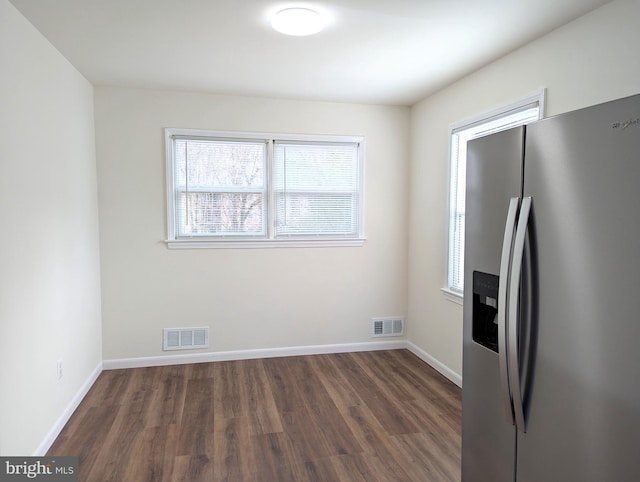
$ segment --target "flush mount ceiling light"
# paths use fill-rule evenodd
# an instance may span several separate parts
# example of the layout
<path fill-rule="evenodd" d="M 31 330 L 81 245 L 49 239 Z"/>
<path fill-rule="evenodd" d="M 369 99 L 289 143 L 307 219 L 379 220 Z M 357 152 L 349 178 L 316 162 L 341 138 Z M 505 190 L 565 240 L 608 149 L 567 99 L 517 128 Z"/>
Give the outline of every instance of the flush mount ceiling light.
<path fill-rule="evenodd" d="M 272 19 L 272 27 L 277 31 L 286 35 L 299 36 L 305 36 L 314 34 L 319 32 L 324 28 L 325 24 L 324 20 L 318 12 L 307 8 L 301 8 L 300 7 L 283 9 L 276 13 Z"/>

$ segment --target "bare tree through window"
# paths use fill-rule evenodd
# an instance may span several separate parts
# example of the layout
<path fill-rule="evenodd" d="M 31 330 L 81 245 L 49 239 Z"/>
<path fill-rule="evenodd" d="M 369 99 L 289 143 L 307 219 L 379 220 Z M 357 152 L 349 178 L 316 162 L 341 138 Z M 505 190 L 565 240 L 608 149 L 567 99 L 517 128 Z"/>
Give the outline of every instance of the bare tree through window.
<path fill-rule="evenodd" d="M 264 232 L 265 175 L 265 142 L 245 142 L 198 140 L 186 139 L 177 141 L 175 145 L 176 164 L 176 200 L 179 230 L 181 235 L 218 235 L 251 234 Z"/>

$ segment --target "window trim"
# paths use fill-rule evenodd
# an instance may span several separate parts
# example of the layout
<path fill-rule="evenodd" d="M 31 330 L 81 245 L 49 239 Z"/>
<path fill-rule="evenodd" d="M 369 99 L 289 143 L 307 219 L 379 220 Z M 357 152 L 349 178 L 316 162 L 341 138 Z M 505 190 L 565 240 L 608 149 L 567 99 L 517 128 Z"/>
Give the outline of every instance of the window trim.
<path fill-rule="evenodd" d="M 503 106 L 473 116 L 451 124 L 448 130 L 448 147 L 447 154 L 448 158 L 447 185 L 446 219 L 445 240 L 446 251 L 444 271 L 444 285 L 441 290 L 446 299 L 459 304 L 463 304 L 464 293 L 453 288 L 450 283 L 451 254 L 451 219 L 453 179 L 452 173 L 453 165 L 452 153 L 453 135 L 465 130 L 473 128 L 507 116 L 515 111 L 524 110 L 529 106 L 537 104 L 539 108 L 538 119 L 543 119 L 545 114 L 545 105 L 546 89 L 543 88 L 521 99 Z"/>
<path fill-rule="evenodd" d="M 365 137 L 359 136 L 288 134 L 201 130 L 197 129 L 165 128 L 165 135 L 166 220 L 167 239 L 163 240 L 169 249 L 218 248 L 267 248 L 290 247 L 348 247 L 363 246 L 366 239 L 364 234 L 365 186 Z M 237 234 L 218 237 L 178 238 L 176 225 L 174 169 L 174 138 L 191 138 L 262 141 L 267 144 L 265 181 L 267 186 L 266 197 L 267 216 L 266 223 L 266 234 L 258 236 Z M 275 142 L 291 142 L 319 144 L 324 143 L 334 143 L 357 144 L 359 209 L 357 213 L 358 225 L 358 232 L 356 237 L 344 237 L 325 235 L 276 238 L 274 226 L 275 220 L 275 194 L 272 182 L 273 150 Z"/>

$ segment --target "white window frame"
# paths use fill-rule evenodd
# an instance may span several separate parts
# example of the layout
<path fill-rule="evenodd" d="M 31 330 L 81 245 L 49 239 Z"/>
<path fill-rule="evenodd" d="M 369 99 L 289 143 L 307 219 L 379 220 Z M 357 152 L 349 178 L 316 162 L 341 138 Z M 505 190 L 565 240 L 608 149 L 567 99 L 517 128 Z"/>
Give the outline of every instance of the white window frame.
<path fill-rule="evenodd" d="M 453 283 L 454 273 L 455 244 L 454 239 L 455 221 L 459 214 L 457 208 L 459 201 L 459 196 L 465 196 L 464 192 L 458 192 L 457 185 L 457 173 L 460 168 L 459 163 L 461 158 L 466 159 L 466 143 L 458 145 L 457 154 L 453 148 L 454 136 L 466 131 L 472 131 L 472 136 L 466 141 L 521 125 L 532 121 L 513 122 L 508 119 L 512 115 L 538 107 L 538 119 L 544 118 L 545 97 L 546 89 L 542 89 L 530 95 L 512 103 L 449 125 L 449 138 L 448 156 L 449 162 L 447 200 L 447 238 L 446 242 L 447 252 L 445 270 L 445 281 L 442 290 L 446 298 L 462 305 L 464 295 L 462 286 L 457 286 Z M 464 253 L 457 254 L 462 260 L 459 264 L 460 270 L 464 271 Z M 501 125 L 500 120 L 505 120 Z M 458 155 L 464 150 L 463 155 Z"/>
<path fill-rule="evenodd" d="M 216 248 L 256 248 L 289 247 L 324 247 L 339 246 L 343 247 L 362 246 L 366 239 L 364 233 L 364 190 L 365 138 L 361 136 L 336 136 L 239 132 L 170 128 L 165 128 L 167 236 L 165 243 L 169 249 Z M 265 174 L 267 187 L 266 210 L 266 233 L 262 235 L 202 236 L 191 238 L 177 236 L 174 171 L 175 158 L 174 143 L 175 138 L 192 138 L 204 139 L 247 140 L 263 140 L 267 145 Z M 357 144 L 358 189 L 357 236 L 335 236 L 327 235 L 275 237 L 275 203 L 274 188 L 272 184 L 273 152 L 275 142 L 292 142 L 326 144 Z"/>

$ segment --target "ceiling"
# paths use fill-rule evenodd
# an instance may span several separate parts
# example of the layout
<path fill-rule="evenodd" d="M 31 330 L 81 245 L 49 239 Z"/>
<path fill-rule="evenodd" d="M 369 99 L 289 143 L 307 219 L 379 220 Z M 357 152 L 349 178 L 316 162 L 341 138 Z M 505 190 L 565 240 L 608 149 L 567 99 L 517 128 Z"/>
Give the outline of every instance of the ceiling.
<path fill-rule="evenodd" d="M 255 0 L 10 0 L 92 84 L 259 96 L 369 103 L 410 105 L 448 84 L 542 35 L 604 4 L 610 0 L 331 0 L 304 2 Z M 271 30 L 269 18 L 275 11 L 293 5 L 315 8 L 329 17 L 329 25 L 320 34 L 308 37 L 288 37 Z"/>

